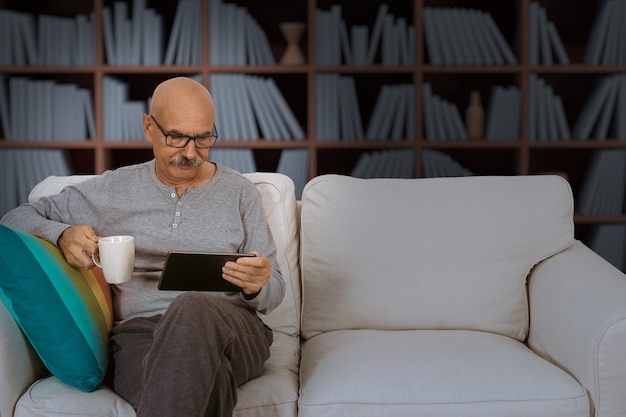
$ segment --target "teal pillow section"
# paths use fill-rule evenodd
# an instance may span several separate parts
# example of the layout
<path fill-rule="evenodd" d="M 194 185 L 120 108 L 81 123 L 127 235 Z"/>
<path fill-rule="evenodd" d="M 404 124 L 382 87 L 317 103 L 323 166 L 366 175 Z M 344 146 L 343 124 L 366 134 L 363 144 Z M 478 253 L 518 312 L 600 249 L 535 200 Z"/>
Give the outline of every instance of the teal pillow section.
<path fill-rule="evenodd" d="M 97 389 L 102 383 L 108 367 L 108 339 L 113 320 L 111 304 L 110 291 L 99 270 L 80 271 L 67 264 L 58 248 L 46 241 L 10 228 L 0 225 L 0 296 L 11 313 L 50 372 L 62 382 L 88 392 Z"/>

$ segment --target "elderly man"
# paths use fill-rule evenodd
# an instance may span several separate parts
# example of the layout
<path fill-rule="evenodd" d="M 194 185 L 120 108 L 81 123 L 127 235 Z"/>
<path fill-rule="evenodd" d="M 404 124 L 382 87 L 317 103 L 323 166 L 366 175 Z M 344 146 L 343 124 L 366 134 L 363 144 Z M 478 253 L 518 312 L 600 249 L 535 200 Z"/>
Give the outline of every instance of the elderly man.
<path fill-rule="evenodd" d="M 284 295 L 284 283 L 276 261 L 276 249 L 262 210 L 261 198 L 253 185 L 236 171 L 208 161 L 209 153 L 217 138 L 212 96 L 202 85 L 188 78 L 180 77 L 163 81 L 154 91 L 149 115 L 143 115 L 143 130 L 153 148 L 154 160 L 113 170 L 75 186 L 68 187 L 59 194 L 16 208 L 2 219 L 2 224 L 34 234 L 58 245 L 69 263 L 80 268 L 92 268 L 91 254 L 97 250 L 97 241 L 100 236 L 128 234 L 135 236 L 136 256 L 133 280 L 113 287 L 116 323 L 111 336 L 113 389 L 136 408 L 138 416 L 231 416 L 236 402 L 236 387 L 261 374 L 272 340 L 272 334 L 255 313 L 268 313 L 280 304 Z M 230 293 L 158 291 L 157 284 L 167 252 L 172 250 L 254 253 L 255 257 L 244 257 L 224 265 L 222 278 L 242 288 L 242 292 Z"/>

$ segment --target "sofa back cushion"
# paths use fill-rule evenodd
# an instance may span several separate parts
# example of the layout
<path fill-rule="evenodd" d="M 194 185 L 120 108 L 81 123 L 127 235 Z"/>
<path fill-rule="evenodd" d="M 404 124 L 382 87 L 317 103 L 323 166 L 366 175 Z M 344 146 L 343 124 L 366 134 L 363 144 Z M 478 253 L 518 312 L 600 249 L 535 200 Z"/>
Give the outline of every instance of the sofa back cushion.
<path fill-rule="evenodd" d="M 299 322 L 300 306 L 300 279 L 298 254 L 299 246 L 298 223 L 296 215 L 296 201 L 293 181 L 286 175 L 275 173 L 248 173 L 243 175 L 254 183 L 261 196 L 265 214 L 277 247 L 277 258 L 286 286 L 285 297 L 281 305 L 268 315 L 260 317 L 264 322 L 273 329 L 294 336 L 299 334 L 300 326 Z M 50 176 L 33 188 L 29 196 L 29 201 L 34 201 L 44 196 L 60 192 L 65 186 L 77 183 L 92 177 L 92 175 L 76 175 L 72 176 Z"/>
<path fill-rule="evenodd" d="M 323 332 L 344 329 L 466 329 L 493 332 L 523 340 L 528 332 L 528 306 L 526 292 L 526 279 L 531 268 L 540 261 L 566 248 L 573 240 L 573 200 L 569 184 L 559 176 L 474 177 L 415 179 L 360 179 L 335 175 L 325 175 L 312 179 L 303 190 L 301 221 L 301 264 L 303 300 L 301 331 L 306 339 Z"/>

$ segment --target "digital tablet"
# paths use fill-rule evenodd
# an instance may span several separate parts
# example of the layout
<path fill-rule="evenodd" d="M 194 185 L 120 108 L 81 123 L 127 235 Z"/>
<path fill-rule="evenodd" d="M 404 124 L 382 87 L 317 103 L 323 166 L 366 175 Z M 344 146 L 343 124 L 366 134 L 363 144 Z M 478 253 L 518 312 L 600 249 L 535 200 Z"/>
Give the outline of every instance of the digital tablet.
<path fill-rule="evenodd" d="M 252 257 L 256 256 L 252 254 L 236 253 L 216 253 L 172 251 L 168 253 L 158 286 L 159 290 L 196 291 L 212 291 L 239 292 L 243 289 L 225 280 L 222 276 L 222 267 L 228 261 L 235 261 L 241 257 Z"/>

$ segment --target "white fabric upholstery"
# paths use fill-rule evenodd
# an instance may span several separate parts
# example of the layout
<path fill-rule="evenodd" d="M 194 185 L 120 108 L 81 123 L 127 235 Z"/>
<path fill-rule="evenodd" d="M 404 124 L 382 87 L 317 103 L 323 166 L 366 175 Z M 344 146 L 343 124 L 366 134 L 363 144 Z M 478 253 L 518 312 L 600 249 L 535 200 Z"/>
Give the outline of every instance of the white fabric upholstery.
<path fill-rule="evenodd" d="M 294 336 L 299 336 L 300 325 L 299 321 L 301 300 L 300 295 L 299 242 L 299 231 L 298 226 L 299 222 L 296 216 L 296 208 L 295 191 L 293 181 L 285 175 L 273 173 L 251 173 L 244 175 L 255 184 L 261 195 L 265 214 L 277 247 L 277 259 L 286 284 L 285 297 L 281 305 L 268 315 L 261 317 L 268 326 L 275 330 Z"/>
<path fill-rule="evenodd" d="M 554 416 L 563 417 L 589 417 L 589 405 L 586 391 L 568 374 L 531 352 L 524 344 L 511 338 L 486 332 L 442 330 L 397 331 L 355 330 L 342 330 L 320 334 L 306 341 L 303 347 L 301 369 L 301 395 L 299 406 L 299 417 L 391 416 L 470 417 L 501 416 L 514 417 Z"/>
<path fill-rule="evenodd" d="M 485 416 L 528 417 L 626 417 L 626 276 L 573 238 L 572 197 L 568 184 L 556 176 L 446 178 L 410 180 L 364 180 L 332 175 L 312 179 L 303 193 L 303 202 L 294 202 L 292 181 L 277 174 L 248 174 L 261 193 L 268 220 L 278 247 L 278 259 L 288 287 L 283 304 L 264 320 L 274 328 L 275 341 L 263 376 L 239 387 L 235 417 L 293 416 L 390 417 L 414 415 L 469 417 Z M 48 377 L 30 385 L 45 371 L 5 307 L 0 306 L 0 417 L 13 417 L 13 407 L 20 395 L 15 417 L 67 416 L 135 416 L 133 409 L 107 387 L 87 395 Z M 86 177 L 52 178 L 34 188 L 30 198 L 61 190 L 64 180 L 77 181 Z M 301 222 L 302 245 L 299 254 L 298 218 Z M 300 283 L 298 261 L 304 273 Z M 306 340 L 300 339 L 300 323 Z M 522 342 L 528 330 L 528 344 Z"/>
<path fill-rule="evenodd" d="M 345 329 L 466 329 L 493 332 L 523 340 L 528 331 L 528 310 L 525 283 L 530 269 L 541 260 L 566 248 L 573 240 L 573 201 L 569 184 L 559 176 L 438 178 L 401 180 L 393 179 L 363 179 L 334 175 L 324 175 L 311 180 L 303 190 L 301 222 L 301 259 L 303 290 L 302 335 L 307 339 L 322 332 Z"/>
<path fill-rule="evenodd" d="M 43 197 L 59 193 L 64 188 L 69 185 L 77 184 L 95 176 L 96 175 L 73 175 L 71 176 L 49 176 L 36 185 L 29 194 L 28 199 L 29 202 L 33 202 L 38 200 Z"/>
<path fill-rule="evenodd" d="M 0 416 L 12 416 L 16 401 L 33 381 L 44 376 L 46 371 L 42 363 L 2 301 L 0 301 Z"/>
<path fill-rule="evenodd" d="M 528 342 L 530 347 L 548 359 L 571 371 L 587 387 L 596 407 L 597 416 L 617 416 L 626 415 L 626 281 L 623 274 L 590 249 L 577 241 L 569 249 L 538 265 L 529 282 L 529 293 L 531 301 L 531 329 Z"/>
<path fill-rule="evenodd" d="M 285 175 L 274 173 L 252 173 L 243 175 L 254 183 L 261 195 L 265 213 L 277 247 L 277 258 L 286 286 L 285 300 L 270 315 L 260 317 L 274 330 L 274 342 L 271 349 L 271 356 L 266 365 L 266 370 L 262 376 L 239 387 L 235 416 L 240 417 L 252 416 L 287 417 L 296 415 L 298 362 L 300 346 L 299 341 L 300 288 L 299 265 L 299 242 L 295 195 L 293 181 Z M 127 403 L 106 387 L 89 394 L 83 393 L 66 386 L 54 378 L 47 378 L 33 385 L 20 400 L 15 413 L 16 417 L 51 415 L 79 415 L 134 416 L 134 410 Z M 48 177 L 32 190 L 28 200 L 34 201 L 44 196 L 60 192 L 64 186 L 81 182 L 93 176 Z M 15 373 L 2 370 L 1 375 L 9 381 L 15 377 Z M 108 402 L 111 406 L 105 414 Z M 41 410 L 47 410 L 42 415 Z"/>
<path fill-rule="evenodd" d="M 238 388 L 238 403 L 233 417 L 261 416 L 274 417 L 290 417 L 296 415 L 297 389 L 297 378 L 299 338 L 275 332 L 275 339 L 271 349 L 271 357 L 266 363 L 264 375 Z M 132 406 L 108 388 L 104 386 L 92 393 L 83 392 L 65 384 L 50 376 L 35 382 L 20 399 L 15 410 L 15 417 L 70 416 L 134 417 L 136 413 Z"/>

